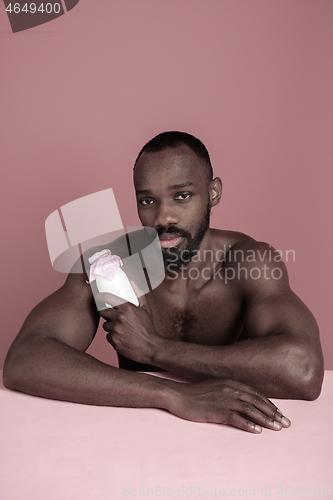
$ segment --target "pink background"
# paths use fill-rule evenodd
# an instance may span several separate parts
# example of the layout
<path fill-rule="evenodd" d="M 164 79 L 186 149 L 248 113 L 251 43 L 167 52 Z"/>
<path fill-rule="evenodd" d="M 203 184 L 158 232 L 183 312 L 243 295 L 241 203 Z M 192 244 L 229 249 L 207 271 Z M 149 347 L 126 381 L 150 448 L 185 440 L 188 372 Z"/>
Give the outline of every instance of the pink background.
<path fill-rule="evenodd" d="M 71 12 L 49 23 L 25 32 L 12 34 L 3 3 L 0 4 L 1 130 L 1 267 L 2 289 L 0 367 L 11 343 L 28 313 L 39 301 L 63 284 L 65 276 L 52 270 L 45 241 L 44 222 L 48 215 L 60 206 L 85 195 L 110 187 L 114 190 L 124 225 L 138 225 L 132 180 L 132 166 L 138 151 L 145 142 L 161 131 L 175 129 L 189 132 L 202 139 L 210 152 L 215 172 L 225 182 L 222 203 L 213 210 L 212 226 L 241 231 L 268 242 L 283 251 L 294 248 L 297 260 L 288 264 L 292 288 L 312 310 L 320 326 L 326 369 L 333 369 L 333 339 L 331 334 L 332 280 L 331 252 L 333 245 L 331 232 L 333 131 L 333 2 L 329 0 L 167 0 L 121 0 L 93 2 L 82 0 Z M 115 363 L 114 351 L 106 343 L 104 332 L 101 328 L 89 352 L 102 360 Z"/>

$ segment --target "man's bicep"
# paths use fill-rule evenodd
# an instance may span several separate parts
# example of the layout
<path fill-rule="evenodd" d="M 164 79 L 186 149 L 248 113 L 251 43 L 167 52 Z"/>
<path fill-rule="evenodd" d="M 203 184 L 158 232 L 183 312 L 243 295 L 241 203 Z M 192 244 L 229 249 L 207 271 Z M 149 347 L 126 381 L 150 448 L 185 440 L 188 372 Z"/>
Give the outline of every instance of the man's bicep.
<path fill-rule="evenodd" d="M 303 339 L 307 342 L 318 338 L 318 327 L 315 319 L 310 311 L 294 292 L 289 287 L 285 290 L 281 290 L 264 297 L 253 298 L 247 305 L 245 320 L 247 333 L 249 338 L 255 338 L 269 335 L 280 334 L 284 334 L 299 340 Z"/>
<path fill-rule="evenodd" d="M 312 314 L 303 302 L 290 288 L 287 269 L 283 261 L 274 262 L 274 268 L 272 268 L 272 262 L 267 258 L 253 263 L 249 263 L 249 272 L 247 280 L 243 279 L 242 288 L 244 293 L 245 307 L 245 318 L 246 330 L 249 338 L 253 338 L 277 334 L 284 334 L 305 339 L 306 338 L 318 337 L 318 327 L 315 319 Z M 262 252 L 268 245 L 260 243 L 258 245 Z M 254 273 L 253 267 L 255 267 L 256 273 Z"/>
<path fill-rule="evenodd" d="M 48 297 L 35 307 L 28 316 L 16 340 L 24 340 L 35 339 L 39 337 L 50 337 L 58 340 L 79 350 L 84 351 L 88 348 L 94 337 L 99 323 L 99 316 L 90 287 L 85 281 L 84 275 L 76 275 L 72 274 L 68 276 L 65 285 Z"/>

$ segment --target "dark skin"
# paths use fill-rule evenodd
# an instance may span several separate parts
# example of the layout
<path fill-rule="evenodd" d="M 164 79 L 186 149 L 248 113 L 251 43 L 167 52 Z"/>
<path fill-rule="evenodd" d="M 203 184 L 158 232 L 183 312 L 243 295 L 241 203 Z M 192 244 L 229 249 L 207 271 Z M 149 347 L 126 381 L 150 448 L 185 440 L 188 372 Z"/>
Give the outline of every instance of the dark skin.
<path fill-rule="evenodd" d="M 115 307 L 97 312 L 92 292 L 83 274 L 70 274 L 64 286 L 41 303 L 31 312 L 8 353 L 4 369 L 4 383 L 6 387 L 40 396 L 88 404 L 116 406 L 164 408 L 182 418 L 195 421 L 229 424 L 253 433 L 260 433 L 263 426 L 276 431 L 291 424 L 267 397 L 313 399 L 319 396 L 323 375 L 323 363 L 317 325 L 311 313 L 289 287 L 287 273 L 283 262 L 273 262 L 282 272 L 280 279 L 224 279 L 237 270 L 238 260 L 222 262 L 215 258 L 209 261 L 203 258 L 205 250 L 211 250 L 214 257 L 220 248 L 264 251 L 268 246 L 240 233 L 210 229 L 204 235 L 197 257 L 176 277 L 167 271 L 165 281 L 145 297 L 136 289 L 140 303 L 139 307 L 127 303 L 119 305 L 111 294 L 101 294 L 98 299 Z M 207 207 L 207 200 L 212 208 L 219 202 L 221 195 L 221 179 L 209 181 L 204 172 L 201 159 L 186 145 L 154 153 L 143 153 L 137 164 L 134 181 L 138 196 L 138 212 L 142 224 L 156 229 L 172 227 L 185 229 L 191 236 L 195 235 Z M 121 368 L 115 368 L 99 361 L 85 353 L 95 334 L 100 316 L 106 320 L 104 324 L 108 340 L 118 351 Z M 135 366 L 135 362 L 151 365 L 186 377 L 194 382 L 186 385 L 123 369 Z M 256 262 L 241 262 L 249 270 L 260 265 Z M 178 251 L 187 246 L 186 237 L 178 242 Z M 169 187 L 191 183 L 181 189 Z M 198 279 L 191 279 L 197 269 Z M 262 270 L 266 262 L 265 258 L 260 264 Z"/>
<path fill-rule="evenodd" d="M 290 289 L 286 267 L 277 253 L 269 246 L 240 233 L 209 229 L 205 235 L 196 258 L 184 269 L 177 273 L 167 271 L 165 281 L 142 300 L 141 310 L 129 304 L 101 313 L 106 321 L 104 328 L 109 332 L 108 340 L 122 355 L 142 363 L 151 363 L 160 368 L 197 381 L 215 378 L 229 378 L 254 386 L 271 397 L 313 399 L 319 395 L 323 374 L 322 357 L 317 324 L 309 310 Z M 199 215 L 204 212 L 208 196 L 212 208 L 220 201 L 222 188 L 220 178 L 208 182 L 200 158 L 185 145 L 177 148 L 142 155 L 135 170 L 134 181 L 137 193 L 138 213 L 143 225 L 155 228 L 168 227 L 184 228 L 193 236 L 198 228 Z M 221 249 L 227 249 L 226 261 L 221 263 Z M 256 253 L 255 260 L 242 257 L 251 254 Z M 178 245 L 179 249 L 186 246 L 185 238 Z M 103 300 L 112 304 L 112 299 L 104 295 Z M 238 275 L 239 265 L 243 269 Z M 192 183 L 182 188 L 172 186 L 181 186 Z"/>

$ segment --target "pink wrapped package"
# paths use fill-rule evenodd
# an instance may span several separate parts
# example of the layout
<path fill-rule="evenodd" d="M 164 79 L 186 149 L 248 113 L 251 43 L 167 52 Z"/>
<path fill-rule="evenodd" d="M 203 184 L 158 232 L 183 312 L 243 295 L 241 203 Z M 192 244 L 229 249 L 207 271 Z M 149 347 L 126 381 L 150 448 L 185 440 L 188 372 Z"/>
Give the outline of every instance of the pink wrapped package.
<path fill-rule="evenodd" d="M 139 303 L 136 295 L 125 273 L 121 268 L 123 264 L 119 256 L 115 255 L 112 255 L 110 249 L 105 249 L 92 255 L 88 260 L 90 264 L 90 279 L 89 283 L 96 280 L 96 285 L 99 292 L 106 292 L 117 296 L 126 301 L 130 302 L 139 307 Z M 106 307 L 113 307 L 109 304 L 106 304 Z"/>
<path fill-rule="evenodd" d="M 99 276 L 103 276 L 112 282 L 117 272 L 119 267 L 123 265 L 120 257 L 116 255 L 112 255 L 110 249 L 104 249 L 103 251 L 97 252 L 91 256 L 88 260 L 90 264 L 90 282 L 94 280 Z"/>

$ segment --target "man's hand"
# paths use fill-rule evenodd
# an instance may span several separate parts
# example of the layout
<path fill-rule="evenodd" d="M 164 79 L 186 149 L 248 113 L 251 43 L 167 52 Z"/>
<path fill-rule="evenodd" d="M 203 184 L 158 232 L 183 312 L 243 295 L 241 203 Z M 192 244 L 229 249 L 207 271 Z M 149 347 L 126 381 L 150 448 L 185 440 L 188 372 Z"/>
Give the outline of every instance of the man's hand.
<path fill-rule="evenodd" d="M 155 354 L 163 340 L 156 332 L 153 322 L 151 311 L 145 296 L 142 291 L 137 288 L 133 281 L 131 283 L 139 301 L 139 307 L 127 302 L 119 304 L 119 298 L 109 293 L 100 293 L 96 296 L 96 300 L 111 305 L 114 309 L 105 309 L 100 311 L 100 315 L 106 320 L 102 328 L 109 334 L 106 337 L 109 343 L 120 353 L 128 358 L 138 362 L 150 364 Z"/>
<path fill-rule="evenodd" d="M 231 380 L 214 380 L 216 379 L 195 383 L 190 383 L 178 384 L 176 394 L 172 399 L 168 409 L 172 413 L 184 419 L 199 422 L 206 422 L 228 424 L 252 433 L 260 433 L 263 427 L 274 430 L 280 430 L 284 427 L 289 427 L 292 423 L 277 408 L 274 404 L 258 391 L 245 384 Z"/>

